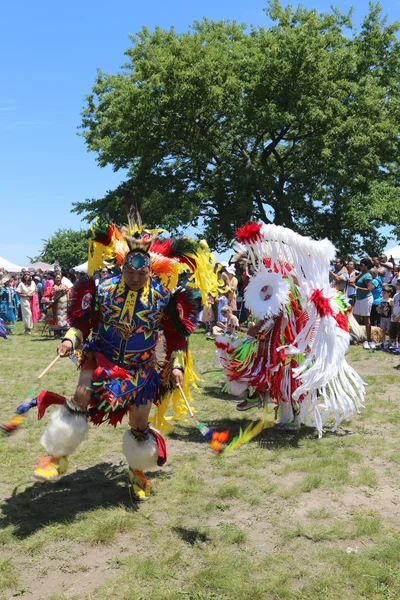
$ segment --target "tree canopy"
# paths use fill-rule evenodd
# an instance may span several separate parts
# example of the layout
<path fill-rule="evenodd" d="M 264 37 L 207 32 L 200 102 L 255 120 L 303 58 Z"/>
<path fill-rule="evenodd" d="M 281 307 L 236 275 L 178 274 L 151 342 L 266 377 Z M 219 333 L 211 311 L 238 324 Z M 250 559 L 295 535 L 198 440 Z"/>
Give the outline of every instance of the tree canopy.
<path fill-rule="evenodd" d="M 59 229 L 48 239 L 44 241 L 43 249 L 38 256 L 33 259 L 33 261 L 41 261 L 49 263 L 56 263 L 60 266 L 62 270 L 67 270 L 81 264 L 87 260 L 88 256 L 88 232 L 84 230 L 76 231 L 69 229 Z"/>
<path fill-rule="evenodd" d="M 91 94 L 87 96 L 81 127 L 88 149 L 95 152 L 100 166 L 110 165 L 127 173 L 125 182 L 102 198 L 76 202 L 74 209 L 89 221 L 96 217 L 124 222 L 122 192 L 127 186 L 135 190 L 143 218 L 148 224 L 174 228 L 189 224 L 204 227 L 206 237 L 213 249 L 223 249 L 232 238 L 235 228 L 252 218 L 287 226 L 305 235 L 330 238 L 344 254 L 378 251 L 386 242 L 379 230 L 380 226 L 400 224 L 399 171 L 398 167 L 400 108 L 399 97 L 400 45 L 396 37 L 398 24 L 387 24 L 378 5 L 371 4 L 359 32 L 352 31 L 351 14 L 344 15 L 335 10 L 321 15 L 315 10 L 283 8 L 278 0 L 270 2 L 266 12 L 273 26 L 247 28 L 234 22 L 196 21 L 189 32 L 178 34 L 174 29 L 149 31 L 146 27 L 131 39 L 132 46 L 125 52 L 129 62 L 116 75 L 99 72 Z"/>

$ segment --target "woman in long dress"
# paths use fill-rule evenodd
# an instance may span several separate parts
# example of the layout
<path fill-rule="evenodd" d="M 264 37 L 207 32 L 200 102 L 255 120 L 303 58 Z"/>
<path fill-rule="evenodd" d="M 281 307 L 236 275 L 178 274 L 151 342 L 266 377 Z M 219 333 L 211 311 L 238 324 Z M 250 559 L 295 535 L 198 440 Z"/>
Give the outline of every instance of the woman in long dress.
<path fill-rule="evenodd" d="M 36 286 L 29 272 L 25 272 L 22 277 L 21 281 L 16 289 L 20 300 L 22 317 L 24 324 L 25 334 L 31 335 L 34 324 L 39 320 L 39 308 L 37 291 Z"/>
<path fill-rule="evenodd" d="M 46 301 L 48 303 L 47 318 L 47 322 L 50 327 L 69 327 L 67 312 L 69 298 L 70 296 L 70 290 L 67 285 L 62 284 L 62 272 L 56 272 L 54 278 L 54 285 L 47 288 L 47 289 L 42 298 L 43 305 Z"/>

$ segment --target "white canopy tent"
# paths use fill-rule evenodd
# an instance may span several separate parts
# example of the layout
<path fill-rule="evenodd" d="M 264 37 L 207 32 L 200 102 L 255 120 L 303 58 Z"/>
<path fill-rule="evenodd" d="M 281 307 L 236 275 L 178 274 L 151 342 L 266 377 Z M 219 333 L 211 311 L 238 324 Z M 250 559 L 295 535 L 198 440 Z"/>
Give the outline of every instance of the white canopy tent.
<path fill-rule="evenodd" d="M 79 272 L 83 272 L 87 273 L 88 271 L 88 263 L 86 260 L 86 262 L 73 268 L 74 271 Z"/>
<path fill-rule="evenodd" d="M 28 265 L 28 266 L 24 267 L 29 270 L 39 269 L 46 270 L 54 270 L 54 265 L 40 261 Z"/>
<path fill-rule="evenodd" d="M 5 271 L 10 272 L 20 272 L 23 268 L 22 266 L 18 266 L 2 257 L 0 257 L 0 268 L 3 268 Z"/>
<path fill-rule="evenodd" d="M 395 246 L 395 247 L 387 249 L 384 253 L 388 258 L 392 256 L 394 258 L 396 262 L 399 262 L 400 260 L 400 245 Z"/>

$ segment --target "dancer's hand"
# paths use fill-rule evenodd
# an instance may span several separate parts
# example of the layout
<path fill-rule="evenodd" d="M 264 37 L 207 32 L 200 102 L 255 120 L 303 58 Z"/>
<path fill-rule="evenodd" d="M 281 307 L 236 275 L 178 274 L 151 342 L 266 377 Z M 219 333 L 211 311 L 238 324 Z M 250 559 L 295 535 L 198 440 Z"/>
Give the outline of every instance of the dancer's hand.
<path fill-rule="evenodd" d="M 247 336 L 252 337 L 256 337 L 258 333 L 258 328 L 254 325 L 247 330 Z"/>
<path fill-rule="evenodd" d="M 65 340 L 58 346 L 57 351 L 58 355 L 60 355 L 60 357 L 69 357 L 73 352 L 73 346 L 71 341 L 69 340 Z"/>
<path fill-rule="evenodd" d="M 182 386 L 184 381 L 182 370 L 176 368 L 172 370 L 172 381 L 175 387 Z"/>

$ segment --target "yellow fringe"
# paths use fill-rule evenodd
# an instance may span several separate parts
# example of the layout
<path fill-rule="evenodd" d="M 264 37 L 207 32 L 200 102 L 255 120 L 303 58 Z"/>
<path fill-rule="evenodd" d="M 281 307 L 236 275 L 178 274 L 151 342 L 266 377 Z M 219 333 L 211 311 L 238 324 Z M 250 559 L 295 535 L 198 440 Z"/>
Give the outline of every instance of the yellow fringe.
<path fill-rule="evenodd" d="M 203 305 L 207 305 L 207 301 L 208 293 L 215 297 L 228 291 L 228 287 L 223 280 L 218 278 L 218 274 L 219 268 L 215 273 L 216 261 L 215 257 L 211 252 L 207 243 L 205 240 L 200 240 L 196 255 L 190 255 L 196 263 L 196 268 L 187 285 L 189 287 L 198 288 L 201 294 Z"/>
<path fill-rule="evenodd" d="M 177 421 L 190 422 L 186 417 L 188 410 L 178 388 L 166 393 L 158 405 L 154 414 L 150 419 L 153 426 L 162 434 L 168 433 L 173 430 L 172 422 Z M 166 382 L 170 377 L 175 359 L 179 360 L 184 368 L 184 380 L 182 388 L 189 403 L 193 402 L 191 394 L 191 386 L 198 390 L 197 382 L 199 378 L 194 371 L 193 366 L 193 360 L 189 349 L 186 353 L 179 351 L 172 354 L 170 363 L 165 371 L 164 375 Z M 174 415 L 166 416 L 166 413 L 171 404 Z"/>

